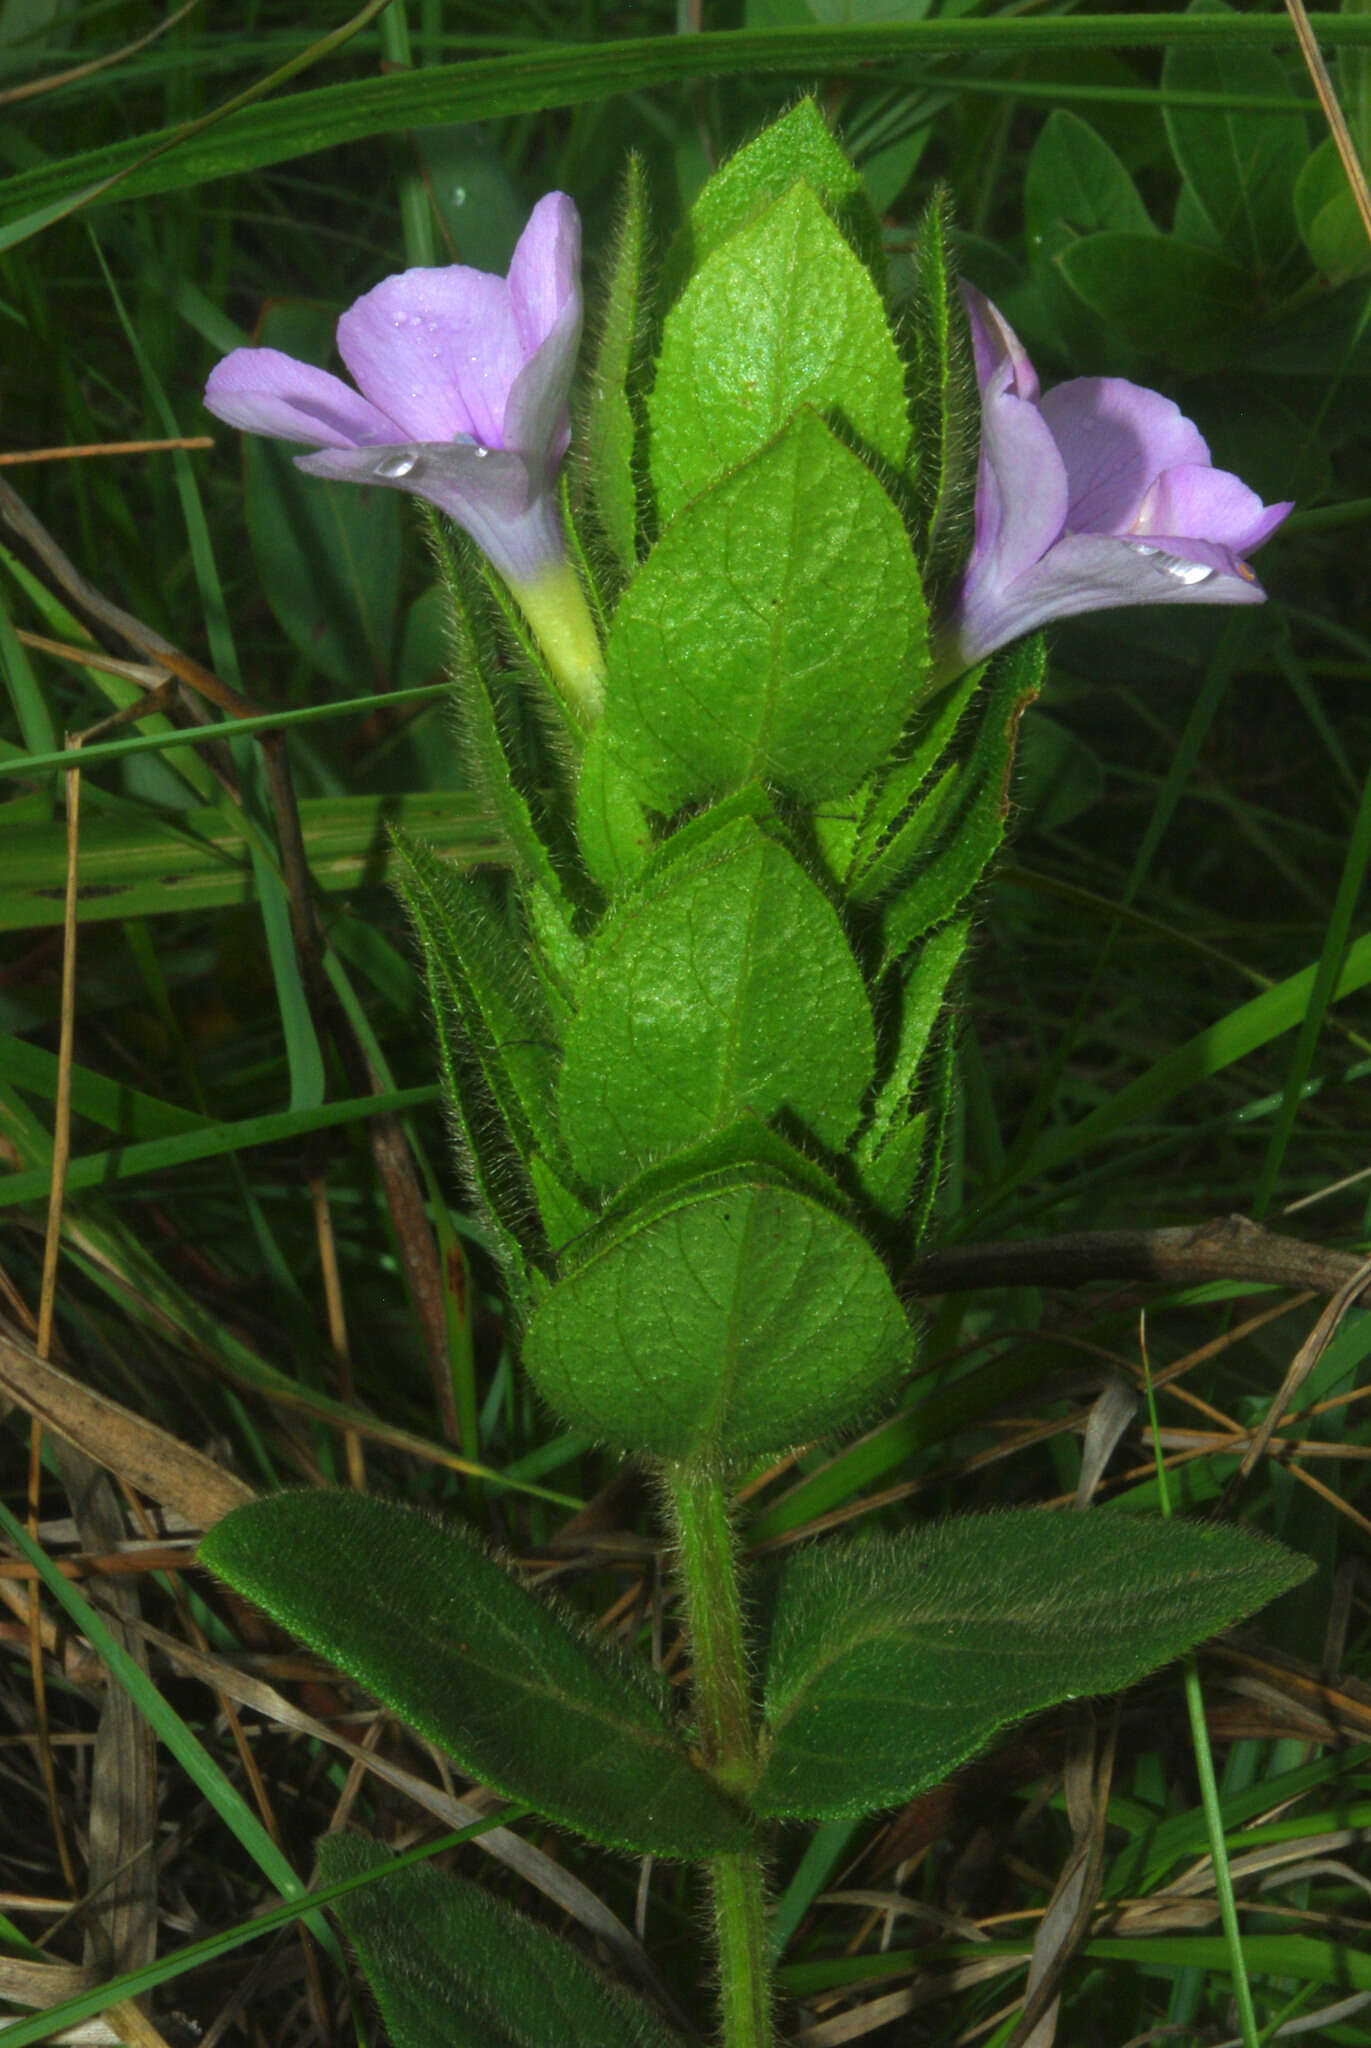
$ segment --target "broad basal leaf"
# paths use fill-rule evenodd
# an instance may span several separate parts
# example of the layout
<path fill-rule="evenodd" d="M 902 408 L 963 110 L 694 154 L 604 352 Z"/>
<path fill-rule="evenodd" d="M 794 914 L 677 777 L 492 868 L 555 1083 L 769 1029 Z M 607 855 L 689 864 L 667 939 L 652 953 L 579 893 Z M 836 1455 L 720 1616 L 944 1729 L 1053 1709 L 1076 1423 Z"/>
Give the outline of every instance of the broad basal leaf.
<path fill-rule="evenodd" d="M 341 1491 L 275 1495 L 234 1511 L 212 1529 L 201 1546 L 201 1561 L 381 1698 L 478 1780 L 597 1841 L 639 1853 L 693 1858 L 740 1846 L 744 1825 L 690 1759 L 652 1674 L 585 1636 L 569 1618 L 527 1590 L 462 1531 L 393 1503 Z"/>
<path fill-rule="evenodd" d="M 400 1868 L 334 1903 L 331 1909 L 358 1953 L 395 2048 L 598 2048 L 681 2048 L 680 2038 L 637 2000 L 613 1984 L 563 1941 L 476 1885 L 421 1864 Z M 335 1884 L 392 1862 L 386 1849 L 355 1834 L 326 1835 L 318 1845 L 318 1873 L 324 1884 Z"/>
<path fill-rule="evenodd" d="M 773 442 L 683 510 L 639 571 L 619 606 L 607 647 L 606 741 L 649 805 L 669 815 L 690 798 L 717 795 L 755 779 L 812 800 L 852 791 L 893 746 L 923 686 L 926 632 L 919 576 L 899 514 L 872 472 L 811 412 L 803 412 Z"/>
<path fill-rule="evenodd" d="M 1085 1513 L 1019 1509 L 949 1521 L 899 1535 L 814 1547 L 792 1560 L 781 1576 L 764 1677 L 768 1754 L 754 1804 L 764 1815 L 849 1816 L 893 1804 L 938 1781 L 985 1746 L 1000 1727 L 1062 1700 L 1126 1686 L 1300 1582 L 1313 1568 L 1308 1561 L 1242 1528 L 1221 1524 L 1155 1520 L 1103 1509 Z"/>
<path fill-rule="evenodd" d="M 726 239 L 697 270 L 665 321 L 656 382 L 649 403 L 651 469 L 661 518 L 669 521 L 692 496 L 767 444 L 803 406 L 813 407 L 882 461 L 899 468 L 909 440 L 902 365 L 877 287 L 809 186 L 799 182 L 755 219 Z"/>
<path fill-rule="evenodd" d="M 705 842 L 693 860 L 673 863 L 655 888 L 646 883 L 600 931 L 577 989 L 578 1013 L 567 1029 L 559 1092 L 561 1130 L 577 1172 L 593 1187 L 619 1184 L 665 1153 L 685 1148 L 746 1112 L 798 1126 L 826 1148 L 840 1147 L 854 1126 L 874 1063 L 872 1021 L 862 980 L 833 906 L 789 853 L 745 818 Z"/>

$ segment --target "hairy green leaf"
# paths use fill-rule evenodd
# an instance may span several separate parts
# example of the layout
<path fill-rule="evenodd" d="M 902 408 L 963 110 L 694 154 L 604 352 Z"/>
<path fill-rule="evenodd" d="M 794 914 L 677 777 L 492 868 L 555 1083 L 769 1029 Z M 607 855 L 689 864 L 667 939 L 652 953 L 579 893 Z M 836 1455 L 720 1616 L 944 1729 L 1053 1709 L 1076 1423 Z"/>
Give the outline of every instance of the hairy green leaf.
<path fill-rule="evenodd" d="M 755 779 L 811 799 L 852 791 L 896 741 L 922 686 L 926 628 L 918 572 L 898 512 L 872 473 L 812 412 L 804 411 L 768 446 L 682 511 L 639 571 L 620 604 L 607 646 L 606 739 L 651 806 L 669 815 L 691 797 L 716 795 Z"/>
<path fill-rule="evenodd" d="M 395 2048 L 591 2048 L 680 2048 L 680 2038 L 641 2003 L 616 1986 L 563 1941 L 479 1886 L 421 1864 L 396 1871 L 336 1902 L 331 1909 L 360 1957 Z M 386 1849 L 356 1834 L 334 1833 L 319 1841 L 317 1856 L 321 1882 L 335 1884 L 392 1861 Z"/>
<path fill-rule="evenodd" d="M 874 1811 L 935 1783 L 985 1746 L 1001 1727 L 1063 1699 L 1120 1689 L 1297 1584 L 1314 1568 L 1308 1561 L 1246 1530 L 1223 1524 L 1154 1520 L 1101 1508 L 1085 1513 L 1018 1509 L 956 1519 L 908 1532 L 810 1548 L 781 1573 L 765 1672 L 766 1761 L 754 1801 L 761 1814 L 831 1816 Z"/>
<path fill-rule="evenodd" d="M 899 1027 L 892 1061 L 854 1152 L 854 1162 L 864 1190 L 877 1207 L 894 1221 L 904 1213 L 919 1174 L 930 1132 L 929 1104 L 934 1108 L 933 1128 L 942 1120 L 935 1087 L 924 1101 L 916 1091 L 929 1047 L 945 1017 L 949 985 L 966 950 L 971 921 L 963 919 L 948 923 L 926 940 L 903 979 L 900 995 Z"/>
<path fill-rule="evenodd" d="M 912 878 L 887 902 L 882 919 L 886 961 L 898 960 L 917 939 L 955 912 L 984 875 L 1003 839 L 1010 808 L 1009 791 L 1021 716 L 1041 688 L 1045 659 L 1041 636 L 1034 636 L 1007 649 L 993 664 L 978 733 L 966 760 L 951 778 L 941 781 L 926 800 L 916 805 L 889 843 L 890 872 L 912 867 Z M 935 851 L 929 854 L 923 816 L 930 806 L 940 835 Z"/>
<path fill-rule="evenodd" d="M 913 1356 L 913 1336 L 882 1263 L 849 1223 L 765 1165 L 713 1175 L 697 1187 L 677 1186 L 605 1238 L 552 1291 L 533 1317 L 524 1344 L 524 1360 L 543 1395 L 565 1419 L 624 1448 L 673 1459 L 747 1459 L 831 1432 L 891 1392 Z"/>
<path fill-rule="evenodd" d="M 876 285 L 808 185 L 799 182 L 715 249 L 696 271 L 665 321 L 657 378 L 649 402 L 651 468 L 661 516 L 667 522 L 699 491 L 764 447 L 805 405 L 817 410 L 878 459 L 899 468 L 909 440 L 903 368 Z"/>
<path fill-rule="evenodd" d="M 801 181 L 813 190 L 882 290 L 885 282 L 885 259 L 879 223 L 866 196 L 862 179 L 833 138 L 813 98 L 806 98 L 730 157 L 704 186 L 666 259 L 664 282 L 667 298 L 674 299 L 687 272 L 696 268 L 742 226 Z"/>
<path fill-rule="evenodd" d="M 950 246 L 950 200 L 940 189 L 927 206 L 914 248 L 912 450 L 915 545 L 927 583 L 940 589 L 950 585 L 961 566 L 973 538 L 979 401 L 965 317 L 958 302 Z"/>
<path fill-rule="evenodd" d="M 615 1185 L 666 1153 L 692 1144 L 745 1112 L 797 1125 L 825 1148 L 840 1147 L 854 1127 L 874 1063 L 872 1020 L 862 980 L 833 906 L 789 853 L 745 818 L 707 840 L 692 862 L 674 862 L 655 888 L 645 884 L 600 930 L 577 991 L 578 1011 L 567 1030 L 558 1097 L 563 1136 L 576 1169 L 590 1185 Z"/>
<path fill-rule="evenodd" d="M 740 1845 L 744 1825 L 693 1763 L 669 1716 L 664 1690 L 651 1672 L 582 1633 L 572 1620 L 522 1586 L 465 1532 L 396 1504 L 345 1491 L 277 1494 L 233 1511 L 212 1529 L 201 1546 L 201 1561 L 386 1702 L 480 1781 L 597 1841 L 638 1853 L 695 1858 Z"/>
<path fill-rule="evenodd" d="M 637 447 L 639 428 L 635 387 L 644 346 L 647 203 L 642 163 L 636 156 L 630 157 L 614 246 L 610 256 L 598 340 L 589 376 L 586 418 L 586 454 L 598 520 L 623 570 L 631 571 L 637 560 Z"/>

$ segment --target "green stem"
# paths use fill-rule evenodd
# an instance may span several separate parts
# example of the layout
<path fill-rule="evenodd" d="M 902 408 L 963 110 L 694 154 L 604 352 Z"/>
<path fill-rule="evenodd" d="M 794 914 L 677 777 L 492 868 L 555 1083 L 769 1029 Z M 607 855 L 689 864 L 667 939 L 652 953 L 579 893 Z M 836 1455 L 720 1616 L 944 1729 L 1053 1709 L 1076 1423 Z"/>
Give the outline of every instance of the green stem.
<path fill-rule="evenodd" d="M 736 1555 L 725 1488 L 715 1474 L 677 1465 L 666 1474 L 678 1545 L 678 1563 L 692 1652 L 694 1695 L 701 1747 L 721 1785 L 741 1797 L 750 1789 L 755 1774 L 757 1737 L 748 1680 Z M 772 2048 L 769 1946 L 766 1937 L 764 1884 L 759 1850 L 755 1846 L 711 1860 L 724 2048 Z"/>

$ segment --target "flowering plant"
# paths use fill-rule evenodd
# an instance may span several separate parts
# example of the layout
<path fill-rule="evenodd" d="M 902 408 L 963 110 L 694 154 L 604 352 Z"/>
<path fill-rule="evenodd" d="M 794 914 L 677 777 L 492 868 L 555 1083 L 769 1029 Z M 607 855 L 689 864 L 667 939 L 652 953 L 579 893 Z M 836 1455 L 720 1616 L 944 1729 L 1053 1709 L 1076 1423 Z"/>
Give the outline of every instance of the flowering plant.
<path fill-rule="evenodd" d="M 570 438 L 569 397 L 582 328 L 579 215 L 567 195 L 552 192 L 534 207 L 504 279 L 463 266 L 408 270 L 386 279 L 357 300 L 337 323 L 337 347 L 357 386 L 272 348 L 236 348 L 215 367 L 206 386 L 205 404 L 218 417 L 247 431 L 311 445 L 318 451 L 295 460 L 311 476 L 398 489 L 429 501 L 467 531 L 513 591 L 543 639 L 554 673 L 579 706 L 598 697 L 598 650 L 578 583 L 569 567 L 555 487 Z"/>
<path fill-rule="evenodd" d="M 924 237 L 917 407 L 881 289 L 879 235 L 854 174 L 808 102 L 724 167 L 700 196 L 669 305 L 644 294 L 642 189 L 632 178 L 587 407 L 588 530 L 602 543 L 604 651 L 583 619 L 581 728 L 543 754 L 503 712 L 498 625 L 462 551 L 441 546 L 470 766 L 508 841 L 516 885 L 498 908 L 416 841 L 400 847 L 461 1161 L 503 1274 L 533 1385 L 565 1425 L 635 1456 L 658 1482 L 690 1651 L 688 1688 L 588 1637 L 464 1531 L 346 1491 L 273 1497 L 232 1513 L 205 1540 L 204 1561 L 387 1701 L 480 1783 L 607 1848 L 707 1867 L 725 2048 L 769 2048 L 773 2015 L 765 1869 L 777 1823 L 869 1815 L 939 1781 L 1008 1723 L 1052 1702 L 1125 1684 L 1304 1576 L 1303 1561 L 1228 1525 L 1022 1508 L 798 1550 L 760 1589 L 734 1541 L 732 1493 L 756 1465 L 852 1427 L 901 1395 L 919 1344 L 897 1278 L 932 1214 L 949 1093 L 955 997 L 976 889 L 1002 838 L 1019 718 L 1042 678 L 1036 640 L 981 660 L 1047 617 L 1136 594 L 1258 596 L 1233 553 L 1275 525 L 1163 399 L 1101 383 L 1043 401 L 1009 329 L 972 299 L 984 413 L 975 551 L 933 670 L 921 550 L 954 479 L 926 455 L 951 448 L 957 347 L 938 215 Z M 338 331 L 360 390 L 267 351 L 237 351 L 211 379 L 210 404 L 243 426 L 315 443 L 309 470 L 425 494 L 472 534 L 519 596 L 565 691 L 564 624 L 535 591 L 565 560 L 552 494 L 579 314 L 571 202 L 555 195 L 535 209 L 507 280 L 410 271 L 359 300 Z M 358 1836 L 328 1837 L 319 1856 L 325 1881 L 386 1879 L 336 1901 L 400 2047 L 680 2042 L 673 2025 L 478 1887 L 400 1865 Z M 1159 576 L 1140 542 L 1205 574 Z"/>
<path fill-rule="evenodd" d="M 962 285 L 982 403 L 974 544 L 939 651 L 943 671 L 955 674 L 1053 619 L 1124 605 L 1191 602 L 1235 604 L 1261 603 L 1265 594 L 1244 557 L 1267 540 L 1292 508 L 1288 502 L 1267 506 L 1236 476 L 1214 468 L 1203 436 L 1170 399 L 1120 378 L 1074 378 L 1042 396 L 1032 363 L 1002 314 L 976 289 Z"/>

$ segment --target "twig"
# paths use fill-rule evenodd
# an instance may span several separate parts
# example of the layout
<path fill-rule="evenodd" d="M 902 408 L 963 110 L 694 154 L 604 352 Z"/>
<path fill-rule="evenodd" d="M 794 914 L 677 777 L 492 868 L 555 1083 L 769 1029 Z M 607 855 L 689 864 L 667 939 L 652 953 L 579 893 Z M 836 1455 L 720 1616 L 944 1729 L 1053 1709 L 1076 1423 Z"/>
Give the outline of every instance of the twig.
<path fill-rule="evenodd" d="M 1233 1214 L 1197 1226 L 1067 1233 L 1046 1237 L 956 1245 L 920 1256 L 904 1271 L 901 1284 L 906 1293 L 921 1296 L 1017 1286 L 1073 1287 L 1092 1282 L 1150 1281 L 1174 1287 L 1228 1280 L 1306 1289 L 1331 1297 L 1355 1279 L 1364 1262 L 1357 1257 L 1269 1231 Z M 1371 1280 L 1364 1282 L 1355 1300 L 1371 1307 Z"/>

